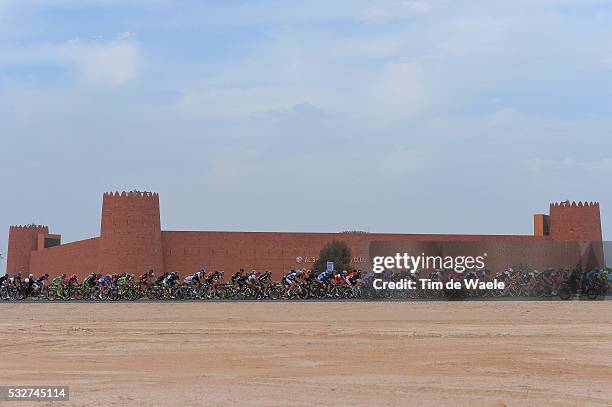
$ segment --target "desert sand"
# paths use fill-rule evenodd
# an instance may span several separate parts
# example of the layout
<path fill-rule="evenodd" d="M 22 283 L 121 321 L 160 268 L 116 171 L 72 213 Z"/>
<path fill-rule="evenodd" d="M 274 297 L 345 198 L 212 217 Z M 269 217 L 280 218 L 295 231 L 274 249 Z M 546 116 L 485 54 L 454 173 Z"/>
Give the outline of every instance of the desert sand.
<path fill-rule="evenodd" d="M 294 302 L 42 303 L 0 303 L 2 318 L 0 325 L 0 385 L 70 385 L 70 402 L 13 403 L 9 405 L 132 406 L 297 406 L 330 405 L 346 406 L 475 405 L 612 405 L 612 301 L 548 302 L 421 302 L 387 303 L 365 302 Z"/>

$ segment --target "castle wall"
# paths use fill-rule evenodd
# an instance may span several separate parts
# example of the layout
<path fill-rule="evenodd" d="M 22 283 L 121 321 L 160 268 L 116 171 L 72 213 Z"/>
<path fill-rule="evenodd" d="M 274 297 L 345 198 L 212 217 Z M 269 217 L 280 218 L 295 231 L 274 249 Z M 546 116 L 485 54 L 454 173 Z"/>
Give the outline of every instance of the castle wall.
<path fill-rule="evenodd" d="M 551 204 L 549 215 L 535 215 L 534 220 L 534 235 L 449 235 L 415 234 L 336 233 L 243 232 L 187 231 L 161 231 L 159 197 L 156 193 L 132 191 L 119 193 L 105 193 L 103 199 L 100 237 L 42 249 L 46 236 L 56 238 L 55 244 L 59 244 L 60 235 L 49 235 L 47 226 L 10 227 L 8 269 L 10 274 L 17 271 L 56 274 L 64 272 L 82 277 L 93 271 L 105 274 L 127 272 L 137 274 L 153 269 L 158 275 L 165 271 L 176 271 L 183 275 L 194 273 L 203 266 L 210 270 L 224 270 L 227 276 L 241 268 L 273 271 L 275 279 L 290 268 L 311 268 L 321 249 L 332 240 L 342 240 L 352 248 L 354 268 L 368 269 L 372 253 L 378 249 L 391 250 L 394 244 L 380 247 L 379 242 L 405 242 L 410 252 L 419 255 L 421 250 L 462 255 L 469 249 L 477 253 L 490 252 L 490 263 L 500 258 L 516 258 L 535 265 L 560 266 L 547 259 L 563 257 L 564 266 L 580 261 L 583 268 L 603 264 L 603 249 L 599 207 L 597 203 L 569 203 Z M 578 241 L 569 250 L 563 242 Z M 472 245 L 451 245 L 452 242 L 472 242 Z M 561 245 L 546 243 L 561 241 Z"/>
<path fill-rule="evenodd" d="M 163 258 L 160 220 L 159 197 L 156 193 L 141 192 L 117 193 L 104 193 L 101 224 L 99 272 L 103 274 L 128 272 L 140 274 L 152 269 L 157 272 L 161 272 L 163 268 Z"/>
<path fill-rule="evenodd" d="M 577 266 L 582 266 L 587 260 L 585 253 L 579 242 L 565 242 L 548 239 L 524 239 L 500 240 L 490 239 L 475 241 L 447 240 L 441 239 L 434 242 L 411 241 L 375 242 L 370 243 L 370 258 L 377 256 L 393 256 L 397 253 L 407 253 L 411 255 L 438 256 L 442 258 L 448 257 L 455 258 L 468 256 L 484 258 L 485 267 L 495 273 L 502 271 L 509 267 L 516 268 L 530 267 L 539 270 L 550 268 L 567 268 L 572 269 Z M 432 270 L 439 267 L 433 265 L 425 269 Z"/>
<path fill-rule="evenodd" d="M 580 251 L 583 258 L 581 265 L 583 269 L 588 269 L 599 265 L 604 264 L 604 250 L 603 246 L 600 213 L 600 207 L 598 203 L 580 202 L 579 203 L 566 201 L 561 203 L 554 203 L 550 205 L 549 213 L 550 233 L 551 238 L 558 241 L 580 241 Z"/>
<path fill-rule="evenodd" d="M 7 274 L 13 274 L 19 272 L 26 276 L 30 271 L 30 265 L 31 253 L 38 248 L 38 234 L 48 234 L 48 226 L 27 225 L 25 226 L 11 226 L 9 232 L 9 241 L 7 265 Z"/>
<path fill-rule="evenodd" d="M 349 235 L 327 234 L 289 233 L 255 232 L 189 232 L 163 231 L 162 236 L 164 251 L 164 267 L 166 271 L 177 271 L 182 274 L 193 273 L 203 266 L 210 270 L 223 270 L 227 273 L 233 273 L 241 268 L 273 271 L 277 275 L 290 268 L 306 267 L 310 268 L 317 257 L 321 248 L 329 242 L 340 237 L 345 237 L 345 241 L 352 247 L 354 257 L 358 257 L 360 250 L 358 239 Z"/>
<path fill-rule="evenodd" d="M 53 247 L 32 252 L 31 259 L 31 272 L 38 276 L 47 273 L 51 276 L 55 276 L 64 273 L 68 275 L 74 274 L 78 275 L 81 282 L 85 276 L 97 270 L 99 262 L 99 258 L 100 238 L 91 238 L 93 239 L 84 240 Z"/>
<path fill-rule="evenodd" d="M 332 240 L 342 240 L 351 247 L 353 257 L 352 267 L 365 269 L 369 268 L 370 249 L 369 241 L 408 241 L 421 245 L 425 242 L 437 241 L 474 242 L 488 241 L 501 242 L 529 242 L 548 239 L 529 236 L 500 235 L 496 236 L 470 235 L 431 235 L 348 233 L 300 233 L 278 232 L 199 232 L 165 231 L 161 233 L 164 252 L 164 271 L 176 271 L 183 275 L 193 273 L 203 266 L 210 270 L 223 270 L 228 275 L 242 268 L 246 270 L 255 269 L 262 271 L 271 270 L 276 279 L 290 268 L 311 268 L 321 249 Z"/>
<path fill-rule="evenodd" d="M 602 241 L 602 236 L 600 213 L 600 208 L 598 203 L 576 203 L 574 202 L 570 204 L 569 201 L 561 203 L 554 203 L 550 205 L 549 213 L 550 235 L 554 240 L 595 241 Z"/>

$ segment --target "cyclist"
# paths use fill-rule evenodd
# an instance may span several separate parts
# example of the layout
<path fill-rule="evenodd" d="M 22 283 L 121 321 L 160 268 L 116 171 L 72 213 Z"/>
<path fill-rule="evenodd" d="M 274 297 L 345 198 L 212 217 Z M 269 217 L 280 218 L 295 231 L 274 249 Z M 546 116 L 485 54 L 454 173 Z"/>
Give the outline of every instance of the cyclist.
<path fill-rule="evenodd" d="M 176 282 L 179 278 L 178 274 L 176 272 L 172 272 L 163 280 L 162 285 L 167 292 L 167 294 L 171 297 L 169 298 L 174 298 L 174 296 L 172 296 L 172 288 L 175 284 Z"/>
<path fill-rule="evenodd" d="M 2 287 L 5 283 L 8 284 L 9 279 L 8 274 L 3 274 L 5 275 L 0 276 L 0 287 Z"/>
<path fill-rule="evenodd" d="M 271 272 L 269 271 L 264 272 L 266 273 L 261 274 L 258 278 L 258 283 L 260 286 L 264 286 L 269 280 L 271 276 Z"/>
<path fill-rule="evenodd" d="M 303 269 L 299 269 L 301 270 L 297 270 L 297 282 L 302 285 L 307 286 L 309 286 L 311 281 L 311 276 L 310 274 L 307 270 Z"/>
<path fill-rule="evenodd" d="M 104 292 L 106 288 L 111 288 L 113 285 L 113 275 L 109 274 L 105 276 L 100 276 L 95 284 L 98 288 L 98 292 L 99 298 L 102 298 L 103 294 L 103 290 Z"/>
<path fill-rule="evenodd" d="M 329 271 L 326 271 L 319 273 L 316 279 L 316 280 L 326 286 L 328 286 L 329 285 L 331 281 L 330 280 L 333 276 L 333 272 Z"/>
<path fill-rule="evenodd" d="M 250 275 L 254 273 L 255 272 L 254 270 L 247 274 L 241 273 L 237 278 L 235 282 L 240 289 L 244 288 L 244 287 L 247 283 L 248 278 L 249 280 Z"/>
<path fill-rule="evenodd" d="M 346 273 L 345 269 L 334 274 L 334 283 L 337 284 L 341 284 L 343 281 L 346 274 Z"/>
<path fill-rule="evenodd" d="M 121 298 L 124 295 L 126 287 L 132 280 L 132 278 L 133 278 L 131 274 L 123 274 L 118 278 L 116 282 L 118 289 L 118 294 Z"/>
<path fill-rule="evenodd" d="M 376 274 L 372 271 L 368 271 L 365 275 L 364 277 L 364 281 L 368 287 L 372 287 L 375 277 Z"/>
<path fill-rule="evenodd" d="M 45 281 L 49 278 L 49 274 L 47 273 L 45 273 L 45 274 L 38 278 L 35 282 L 36 284 L 41 286 L 44 285 L 44 281 Z"/>
<path fill-rule="evenodd" d="M 39 294 L 41 293 L 44 286 L 44 282 L 48 279 L 49 276 L 46 272 L 45 274 L 36 279 L 32 287 L 32 291 Z"/>
<path fill-rule="evenodd" d="M 230 280 L 231 280 L 232 285 L 236 285 L 242 277 L 244 273 L 244 269 L 241 268 L 238 272 L 236 272 L 232 275 Z"/>
<path fill-rule="evenodd" d="M 21 279 L 21 272 L 17 272 L 11 277 L 10 282 L 12 286 L 16 288 L 16 287 L 20 286 L 22 282 Z"/>
<path fill-rule="evenodd" d="M 103 287 L 110 286 L 108 287 L 112 286 L 112 275 L 109 274 L 109 275 L 104 276 L 99 278 L 97 281 L 97 286 L 101 288 Z"/>
<path fill-rule="evenodd" d="M 551 285 L 552 285 L 554 281 L 554 277 L 555 271 L 554 269 L 546 269 L 536 275 L 546 284 Z"/>
<path fill-rule="evenodd" d="M 202 271 L 198 271 L 193 275 L 185 277 L 184 282 L 188 285 L 192 285 L 198 287 L 202 284 L 203 280 L 203 273 Z"/>
<path fill-rule="evenodd" d="M 153 270 L 149 270 L 149 271 L 143 274 L 139 277 L 139 286 L 148 286 L 148 280 L 154 276 L 154 272 Z"/>
<path fill-rule="evenodd" d="M 71 289 L 77 286 L 78 286 L 78 276 L 75 274 L 73 274 L 69 277 L 64 278 L 63 283 L 63 289 L 64 295 L 69 295 L 71 291 Z"/>
<path fill-rule="evenodd" d="M 114 286 L 117 286 L 117 283 L 118 279 L 126 275 L 126 273 L 122 273 L 118 275 L 114 273 L 110 276 L 112 276 L 112 282 Z"/>
<path fill-rule="evenodd" d="M 261 275 L 261 273 L 257 271 L 253 270 L 246 278 L 245 283 L 252 286 L 258 283 Z"/>
<path fill-rule="evenodd" d="M 93 273 L 89 274 L 84 280 L 82 285 L 84 286 L 82 287 L 88 290 L 91 290 L 96 284 L 98 277 L 97 273 Z"/>
<path fill-rule="evenodd" d="M 51 280 L 50 287 L 52 290 L 54 295 L 58 297 L 64 299 L 62 283 L 66 277 L 66 273 L 62 273 L 62 274 L 55 277 Z"/>
<path fill-rule="evenodd" d="M 25 288 L 24 286 L 26 296 L 30 296 L 33 286 L 35 282 L 34 275 L 30 273 L 28 277 L 24 280 L 24 282 Z"/>
<path fill-rule="evenodd" d="M 50 284 L 53 286 L 56 286 L 61 284 L 66 277 L 65 273 L 61 273 L 63 274 L 57 276 L 52 279 Z"/>
<path fill-rule="evenodd" d="M 160 286 L 162 285 L 164 280 L 171 274 L 167 272 L 165 272 L 156 279 L 155 284 L 156 286 Z"/>
<path fill-rule="evenodd" d="M 282 281 L 283 285 L 290 286 L 290 287 L 294 285 L 298 276 L 296 271 L 292 269 L 282 278 L 281 283 Z"/>
<path fill-rule="evenodd" d="M 588 272 L 584 273 L 583 278 L 583 289 L 586 289 L 586 287 L 596 285 L 594 286 L 602 287 L 607 284 L 607 280 L 608 276 L 607 270 L 592 269 Z"/>
<path fill-rule="evenodd" d="M 178 280 L 179 280 L 179 276 L 177 272 L 171 272 L 167 278 L 163 281 L 167 281 L 171 285 L 175 285 Z"/>
<path fill-rule="evenodd" d="M 469 280 L 467 281 L 478 279 L 478 275 L 476 271 L 472 269 L 468 271 L 465 276 L 465 280 Z"/>
<path fill-rule="evenodd" d="M 202 267 L 198 272 L 194 274 L 194 278 L 195 282 L 198 286 L 201 286 L 203 284 L 205 277 L 206 271 L 204 267 Z"/>
<path fill-rule="evenodd" d="M 354 271 L 346 275 L 344 280 L 346 284 L 350 287 L 354 287 L 357 283 L 360 277 L 360 275 L 359 271 Z"/>
<path fill-rule="evenodd" d="M 206 286 L 211 286 L 215 285 L 221 281 L 222 281 L 223 277 L 223 272 L 217 271 L 215 271 L 205 277 L 205 281 L 204 282 Z"/>
<path fill-rule="evenodd" d="M 599 272 L 599 270 L 597 269 L 591 269 L 590 271 L 586 272 L 583 273 L 583 285 L 584 283 L 588 284 L 592 283 L 594 279 L 598 276 Z"/>
<path fill-rule="evenodd" d="M 578 267 L 577 267 L 570 272 L 567 282 L 567 284 L 570 290 L 570 292 L 575 293 L 578 291 L 579 285 L 581 278 L 582 273 L 580 268 Z"/>
<path fill-rule="evenodd" d="M 309 288 L 312 281 L 311 273 L 308 271 L 304 269 L 299 269 L 301 270 L 297 270 L 297 282 L 302 285 Z"/>
<path fill-rule="evenodd" d="M 73 274 L 69 277 L 65 277 L 63 281 L 63 284 L 67 287 L 71 287 L 77 285 L 78 285 L 78 276 L 75 274 Z"/>

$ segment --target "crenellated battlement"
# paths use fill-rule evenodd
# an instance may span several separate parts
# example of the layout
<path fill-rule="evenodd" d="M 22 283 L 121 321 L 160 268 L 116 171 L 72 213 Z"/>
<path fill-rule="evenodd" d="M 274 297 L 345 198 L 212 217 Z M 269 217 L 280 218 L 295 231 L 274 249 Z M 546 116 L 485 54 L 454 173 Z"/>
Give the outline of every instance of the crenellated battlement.
<path fill-rule="evenodd" d="M 48 230 L 48 226 L 42 225 L 30 224 L 26 224 L 28 225 L 16 225 L 10 226 L 10 230 L 21 230 L 40 231 L 44 231 Z"/>
<path fill-rule="evenodd" d="M 129 192 L 124 191 L 120 192 L 119 191 L 111 192 L 105 192 L 102 196 L 106 199 L 111 198 L 115 199 L 134 198 L 140 198 L 144 199 L 149 198 L 159 199 L 159 194 L 155 192 L 143 191 L 138 191 L 134 190 Z"/>
<path fill-rule="evenodd" d="M 577 203 L 574 201 L 570 202 L 568 199 L 567 201 L 559 202 L 555 202 L 550 204 L 551 209 L 552 208 L 568 207 L 584 207 L 599 208 L 599 202 L 592 202 L 594 201 L 589 202 L 585 201 L 585 202 L 580 201 Z"/>
<path fill-rule="evenodd" d="M 553 239 L 560 240 L 570 240 L 601 241 L 602 237 L 601 229 L 600 210 L 600 206 L 598 202 L 580 201 L 578 202 L 566 200 L 568 201 L 551 203 L 549 212 L 550 218 L 548 222 L 550 227 L 550 235 Z"/>

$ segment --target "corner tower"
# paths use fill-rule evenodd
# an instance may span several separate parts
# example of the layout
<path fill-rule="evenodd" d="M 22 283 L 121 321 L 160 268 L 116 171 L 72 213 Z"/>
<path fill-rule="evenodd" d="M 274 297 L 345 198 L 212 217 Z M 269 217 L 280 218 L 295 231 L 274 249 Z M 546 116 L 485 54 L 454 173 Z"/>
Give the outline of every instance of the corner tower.
<path fill-rule="evenodd" d="M 38 239 L 39 235 L 48 235 L 48 227 L 39 225 L 32 224 L 23 226 L 11 226 L 9 232 L 8 256 L 7 261 L 7 273 L 11 274 L 19 272 L 26 275 L 30 270 L 30 265 L 31 253 L 38 249 Z"/>
<path fill-rule="evenodd" d="M 131 191 L 122 193 L 114 192 L 104 194 L 101 220 L 99 272 L 106 274 L 115 273 L 142 273 L 151 269 L 158 273 L 163 272 L 163 258 L 160 221 L 159 194 L 150 192 Z"/>
<path fill-rule="evenodd" d="M 559 203 L 554 203 L 550 204 L 549 214 L 549 234 L 554 240 L 569 241 L 602 241 L 602 234 L 599 203 L 595 202 L 572 202 L 566 201 Z"/>

